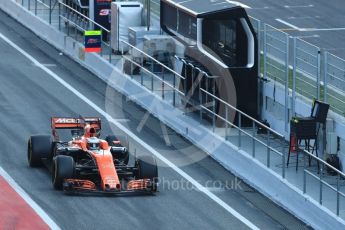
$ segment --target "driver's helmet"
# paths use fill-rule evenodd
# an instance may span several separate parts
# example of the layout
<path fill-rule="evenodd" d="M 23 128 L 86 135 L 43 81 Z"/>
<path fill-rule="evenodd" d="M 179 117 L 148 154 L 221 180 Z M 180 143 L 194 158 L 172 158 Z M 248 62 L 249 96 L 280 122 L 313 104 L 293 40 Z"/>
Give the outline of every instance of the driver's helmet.
<path fill-rule="evenodd" d="M 100 148 L 100 140 L 96 137 L 90 137 L 89 139 L 88 137 L 87 144 L 87 149 L 92 150 L 99 150 Z"/>
<path fill-rule="evenodd" d="M 87 124 L 84 129 L 84 136 L 87 137 L 96 137 L 97 135 L 96 129 L 93 127 L 90 126 L 92 125 Z"/>

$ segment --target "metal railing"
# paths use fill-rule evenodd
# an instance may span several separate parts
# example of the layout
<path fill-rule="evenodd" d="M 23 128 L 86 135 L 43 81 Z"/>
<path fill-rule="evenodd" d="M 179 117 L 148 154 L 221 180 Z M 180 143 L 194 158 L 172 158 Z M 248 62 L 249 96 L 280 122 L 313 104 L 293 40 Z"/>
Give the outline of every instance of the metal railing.
<path fill-rule="evenodd" d="M 324 74 L 325 74 L 324 79 L 324 101 L 330 104 L 332 110 L 334 110 L 345 117 L 345 60 L 338 57 L 329 53 L 330 52 L 325 52 L 324 57 L 325 61 Z"/>
<path fill-rule="evenodd" d="M 60 1 L 59 0 L 58 5 L 59 18 L 58 27 L 61 32 L 62 30 L 61 24 L 64 20 L 67 31 L 65 31 L 68 36 L 70 36 L 70 31 L 70 26 L 74 27 L 74 36 L 71 36 L 76 40 L 78 40 L 78 32 L 83 32 L 87 30 L 93 30 L 96 26 L 98 30 L 102 30 L 102 40 L 101 38 L 102 47 L 100 55 L 103 57 L 103 55 L 107 55 L 110 64 L 112 60 L 112 50 L 110 42 L 110 37 L 111 31 L 107 29 L 98 23 L 92 20 L 85 15 L 68 5 Z M 105 39 L 103 36 L 103 33 L 107 35 Z M 108 55 L 103 53 L 108 52 Z"/>
<path fill-rule="evenodd" d="M 178 87 L 178 82 L 186 78 L 166 65 L 136 47 L 125 41 L 121 40 L 120 43 L 122 43 L 122 51 L 121 51 L 123 59 L 123 72 L 130 76 L 133 80 L 133 74 L 135 67 L 139 68 L 144 72 L 139 74 L 140 84 L 145 87 L 143 73 L 150 76 L 150 85 L 149 89 L 153 92 L 155 91 L 154 84 L 154 80 L 159 81 L 159 91 L 161 91 L 162 99 L 168 98 L 164 96 L 168 90 L 165 88 L 168 87 L 173 93 L 172 98 L 172 102 L 173 106 L 176 106 L 176 99 L 178 95 L 182 98 L 186 96 L 186 92 L 182 92 Z M 125 69 L 126 61 L 129 62 L 130 66 L 128 72 L 130 73 L 126 73 Z M 155 74 L 154 69 L 157 64 L 161 74 Z M 128 54 L 125 54 L 124 50 L 124 45 L 129 47 Z M 168 82 L 165 78 L 167 76 L 172 76 L 172 82 Z M 132 56 L 134 50 L 136 53 L 135 57 Z M 149 64 L 145 66 L 144 61 Z"/>
<path fill-rule="evenodd" d="M 328 163 L 305 150 L 303 152 L 303 193 L 308 195 L 308 189 L 307 191 L 308 183 L 307 176 L 309 176 L 315 180 L 317 180 L 319 184 L 319 190 L 318 199 L 316 198 L 314 199 L 318 200 L 319 204 L 327 207 L 329 210 L 334 211 L 337 216 L 340 216 L 341 202 L 340 198 L 342 197 L 345 198 L 345 190 L 341 191 L 341 187 L 340 183 L 342 179 L 343 182 L 345 178 L 345 174 Z M 314 172 L 307 168 L 307 157 L 313 159 L 317 161 L 318 169 L 316 172 Z M 325 170 L 333 171 L 334 176 L 331 176 L 336 179 L 335 186 L 330 184 L 334 182 L 326 181 L 330 179 L 324 174 L 326 174 Z M 328 193 L 332 191 L 336 193 L 335 196 L 324 196 L 324 188 L 329 188 L 330 190 Z M 335 207 L 330 207 L 329 203 L 330 204 L 335 203 Z M 343 202 L 343 209 L 344 211 L 345 202 Z M 316 192 L 314 191 L 309 191 L 309 193 Z M 332 201 L 332 199 L 336 199 L 335 202 Z M 341 217 L 344 218 L 344 216 Z"/>
<path fill-rule="evenodd" d="M 283 135 L 279 133 L 262 123 L 248 116 L 233 106 L 202 87 L 199 87 L 200 94 L 207 95 L 212 103 L 211 107 L 203 103 L 203 99 L 199 100 L 200 118 L 204 112 L 212 115 L 213 132 L 215 132 L 215 118 L 222 120 L 225 124 L 225 141 L 229 141 L 235 144 L 240 149 L 250 148 L 249 152 L 253 158 L 261 160 L 265 159 L 263 164 L 274 171 L 277 167 L 272 165 L 272 159 L 278 156 L 281 169 L 279 169 L 281 177 L 287 179 L 286 152 L 287 144 Z M 177 98 L 186 98 L 190 93 L 180 89 L 179 82 L 186 79 L 183 76 L 175 71 L 170 67 L 125 41 L 120 42 L 141 55 L 140 61 L 134 59 L 131 51 L 126 54 L 122 52 L 123 67 L 125 62 L 130 63 L 130 72 L 131 74 L 134 68 L 138 68 L 150 77 L 150 87 L 148 87 L 153 93 L 157 92 L 161 92 L 162 99 L 166 100 L 171 99 L 172 105 L 177 106 Z M 345 191 L 342 191 L 341 181 L 345 178 L 345 174 L 330 165 L 321 159 L 306 151 L 302 151 L 303 155 L 303 174 L 302 191 L 306 194 L 312 196 L 315 191 L 308 190 L 309 186 L 313 186 L 313 183 L 308 180 L 308 176 L 311 178 L 316 179 L 319 186 L 318 202 L 322 205 L 327 205 L 326 199 L 336 199 L 336 207 L 327 207 L 339 216 L 345 204 L 341 202 L 341 197 L 345 197 Z M 264 72 L 267 73 L 267 64 L 275 67 L 283 72 L 285 89 L 288 90 L 289 83 L 292 76 L 289 71 L 289 63 L 288 58 L 289 54 L 288 45 L 288 38 L 274 38 L 272 32 L 275 29 L 265 24 L 264 37 L 264 47 L 263 51 L 264 63 Z M 75 9 L 59 1 L 58 4 L 59 13 L 58 18 L 60 31 L 64 32 L 71 36 L 69 29 L 70 25 L 75 29 L 74 39 L 78 39 L 77 33 L 96 26 L 109 35 L 111 32 Z M 329 101 L 336 91 L 344 95 L 345 85 L 345 68 L 342 67 L 343 60 L 326 52 L 324 61 L 325 69 L 325 78 L 323 83 L 325 88 L 325 100 Z M 312 56 L 314 61 L 309 61 L 305 62 L 315 70 L 320 68 L 319 61 L 319 55 L 317 58 L 314 51 L 308 51 L 308 56 Z M 29 10 L 33 10 L 38 13 L 40 1 L 30 0 L 35 2 L 33 8 L 29 0 L 22 0 Z M 282 50 L 280 50 L 283 55 L 275 55 L 276 51 L 272 51 L 277 43 L 273 42 L 274 39 L 284 45 Z M 215 108 L 216 103 L 223 105 L 225 108 L 225 112 L 224 116 L 216 113 Z M 241 127 L 241 119 L 249 119 L 252 123 L 252 128 Z M 315 171 L 315 166 L 307 166 L 307 158 L 313 159 L 321 168 Z M 112 49 L 107 41 L 101 42 L 109 51 L 109 60 L 111 63 L 112 53 Z M 228 114 L 232 111 L 236 112 L 238 121 L 234 122 L 230 121 Z M 315 75 L 300 65 L 297 68 L 296 63 L 295 68 L 301 72 L 306 71 L 315 80 Z M 228 134 L 232 129 L 236 129 L 238 139 L 232 139 Z M 337 194 L 334 196 L 326 196 L 324 191 L 326 187 Z M 262 156 L 258 154 L 258 150 L 262 145 L 266 150 L 266 156 Z M 331 177 L 325 175 L 325 169 L 333 170 L 336 175 Z M 50 4 L 49 17 L 48 19 L 51 24 L 52 21 L 53 4 Z M 266 130 L 265 134 L 256 134 L 259 127 Z M 160 73 L 154 73 L 155 64 L 161 69 Z M 139 77 L 141 85 L 145 86 L 142 74 Z M 248 146 L 243 144 L 248 138 L 252 145 Z M 282 149 L 273 146 L 279 140 Z M 336 178 L 335 186 L 328 180 Z M 337 109 L 339 105 L 331 103 L 333 109 Z M 304 61 L 303 56 L 300 54 L 298 62 Z M 258 33 L 262 32 L 259 23 L 257 27 Z M 315 58 L 318 59 L 318 67 L 315 66 Z M 170 91 L 172 93 L 171 97 L 166 96 Z M 272 36 L 272 40 L 266 44 L 268 37 L 270 40 Z M 267 50 L 268 46 L 272 48 L 271 52 Z M 158 88 L 155 88 L 155 83 L 158 82 Z M 134 80 L 135 75 L 129 74 Z M 275 78 L 272 72 L 270 77 Z M 316 84 L 321 84 L 319 79 Z M 62 21 L 66 23 L 64 27 Z M 299 46 L 298 49 L 304 49 Z M 99 54 L 104 57 L 103 53 Z"/>

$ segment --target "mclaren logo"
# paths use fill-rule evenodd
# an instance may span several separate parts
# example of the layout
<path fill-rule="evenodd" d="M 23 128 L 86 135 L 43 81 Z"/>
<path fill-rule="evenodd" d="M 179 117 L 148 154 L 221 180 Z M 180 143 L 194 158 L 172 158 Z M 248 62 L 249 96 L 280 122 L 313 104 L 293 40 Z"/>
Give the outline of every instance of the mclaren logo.
<path fill-rule="evenodd" d="M 56 118 L 55 123 L 78 123 L 79 120 L 78 119 L 70 118 L 60 118 L 58 119 L 57 120 Z"/>

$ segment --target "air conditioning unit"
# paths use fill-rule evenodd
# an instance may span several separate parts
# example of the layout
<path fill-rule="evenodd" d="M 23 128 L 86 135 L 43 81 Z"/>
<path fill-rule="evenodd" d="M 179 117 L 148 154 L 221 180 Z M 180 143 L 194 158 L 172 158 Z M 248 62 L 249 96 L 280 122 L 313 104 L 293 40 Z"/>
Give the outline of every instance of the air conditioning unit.
<path fill-rule="evenodd" d="M 128 28 L 131 27 L 141 26 L 142 24 L 143 5 L 138 2 L 112 2 L 111 5 L 111 46 L 113 50 L 117 51 L 121 51 L 128 52 L 128 46 L 121 42 L 122 41 L 128 42 Z"/>
<path fill-rule="evenodd" d="M 147 27 L 129 27 L 128 30 L 128 42 L 132 45 L 139 49 L 139 50 L 143 51 L 144 45 L 143 46 L 144 41 L 144 37 L 150 35 L 159 35 L 160 33 L 160 28 L 158 27 L 151 27 L 150 30 L 147 30 Z M 142 57 L 141 53 L 134 50 L 132 51 L 132 56 L 135 57 Z"/>
<path fill-rule="evenodd" d="M 163 35 L 145 35 L 144 38 L 144 51 L 151 56 L 152 56 L 158 51 L 162 51 L 168 53 L 169 55 L 173 55 L 175 54 L 176 46 L 174 41 L 172 37 L 171 36 Z"/>

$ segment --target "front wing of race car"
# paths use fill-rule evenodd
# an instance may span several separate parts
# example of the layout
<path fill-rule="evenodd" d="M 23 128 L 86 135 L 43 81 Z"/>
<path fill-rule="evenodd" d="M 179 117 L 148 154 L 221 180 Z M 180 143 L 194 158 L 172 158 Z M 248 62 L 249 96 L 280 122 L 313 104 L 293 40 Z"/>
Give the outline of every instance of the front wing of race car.
<path fill-rule="evenodd" d="M 124 195 L 129 194 L 127 195 L 134 194 L 132 195 L 141 194 L 154 194 L 157 190 L 157 183 L 149 179 L 133 180 L 129 181 L 126 186 L 126 189 L 121 188 L 117 189 L 105 189 L 103 190 L 97 187 L 92 181 L 88 180 L 70 179 L 66 179 L 63 184 L 63 191 L 69 194 L 97 194 L 120 195 Z"/>

